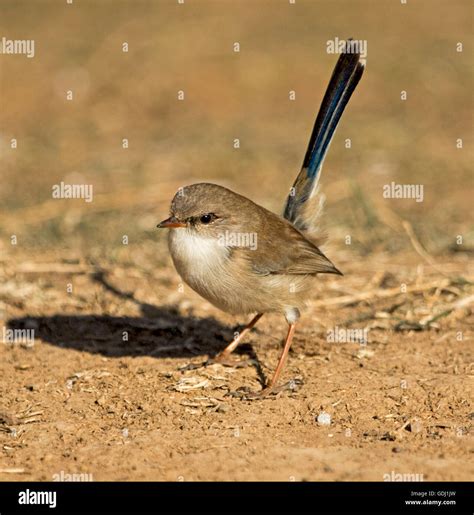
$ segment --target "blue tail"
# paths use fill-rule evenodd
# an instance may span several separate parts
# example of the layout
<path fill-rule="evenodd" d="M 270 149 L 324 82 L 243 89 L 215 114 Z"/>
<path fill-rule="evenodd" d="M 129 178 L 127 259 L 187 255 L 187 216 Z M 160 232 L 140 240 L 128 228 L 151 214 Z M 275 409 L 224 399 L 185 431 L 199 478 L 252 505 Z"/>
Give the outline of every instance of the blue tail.
<path fill-rule="evenodd" d="M 302 216 L 303 207 L 316 189 L 323 162 L 341 116 L 363 73 L 365 65 L 360 59 L 360 53 L 350 53 L 351 46 L 348 46 L 349 52 L 342 53 L 337 62 L 319 110 L 304 159 L 302 168 L 294 183 L 291 193 L 288 197 L 284 213 L 284 217 L 293 223 L 302 230 L 306 229 L 307 224 Z M 352 40 L 348 40 L 347 45 Z"/>

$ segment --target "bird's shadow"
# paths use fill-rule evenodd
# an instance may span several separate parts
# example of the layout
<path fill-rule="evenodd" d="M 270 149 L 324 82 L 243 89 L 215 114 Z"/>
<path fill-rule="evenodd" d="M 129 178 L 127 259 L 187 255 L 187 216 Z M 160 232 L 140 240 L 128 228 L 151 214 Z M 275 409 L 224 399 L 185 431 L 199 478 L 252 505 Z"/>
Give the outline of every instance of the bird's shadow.
<path fill-rule="evenodd" d="M 123 299 L 133 300 L 140 308 L 142 317 L 126 317 L 102 315 L 61 315 L 13 318 L 8 321 L 7 329 L 34 329 L 34 337 L 62 348 L 69 348 L 110 357 L 145 356 L 176 358 L 190 358 L 202 355 L 214 356 L 232 341 L 234 330 L 211 317 L 201 318 L 180 315 L 175 307 L 159 307 L 136 300 L 133 293 L 124 292 L 109 283 L 104 272 L 98 272 L 93 275 L 93 279 L 109 292 Z M 236 354 L 245 354 L 255 363 L 259 377 L 264 381 L 262 370 L 252 346 L 247 344 L 243 344 L 237 348 Z"/>

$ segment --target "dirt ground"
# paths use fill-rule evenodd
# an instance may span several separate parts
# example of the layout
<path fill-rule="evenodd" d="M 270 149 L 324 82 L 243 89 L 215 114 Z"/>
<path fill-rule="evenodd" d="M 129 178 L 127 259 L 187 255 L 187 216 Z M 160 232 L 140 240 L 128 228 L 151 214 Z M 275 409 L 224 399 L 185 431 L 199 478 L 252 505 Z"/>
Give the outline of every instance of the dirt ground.
<path fill-rule="evenodd" d="M 472 2 L 304 1 L 238 1 L 158 2 L 64 2 L 1 2 L 0 34 L 36 39 L 36 57 L 0 56 L 0 166 L 0 480 L 296 480 L 473 480 L 473 340 L 472 99 Z M 169 201 L 179 186 L 207 180 L 228 186 L 278 213 L 299 169 L 316 112 L 337 56 L 326 54 L 326 42 L 337 36 L 368 40 L 367 70 L 342 119 L 322 172 L 322 190 L 326 196 L 325 228 L 330 237 L 325 253 L 345 276 L 319 278 L 296 333 L 278 395 L 252 402 L 245 393 L 259 390 L 275 368 L 287 327 L 282 315 L 265 315 L 238 351 L 242 367 L 200 366 L 232 340 L 233 332 L 248 320 L 219 312 L 184 285 L 172 266 L 164 234 L 154 228 L 168 213 Z M 52 199 L 52 187 L 62 182 L 94 185 L 94 201 Z M 424 185 L 424 200 L 383 198 L 382 191 L 389 183 Z M 239 56 L 232 50 L 235 41 L 242 43 Z M 65 100 L 67 90 L 74 90 L 74 101 Z M 176 100 L 179 90 L 185 91 L 185 101 Z M 287 99 L 290 90 L 296 91 L 296 101 Z"/>
<path fill-rule="evenodd" d="M 468 480 L 473 478 L 472 413 L 472 313 L 458 301 L 466 297 L 467 285 L 453 277 L 467 269 L 463 260 L 444 265 L 450 276 L 442 277 L 421 266 L 412 278 L 407 264 L 378 264 L 361 276 L 354 265 L 346 270 L 351 286 L 341 284 L 347 279 L 325 279 L 317 286 L 316 299 L 343 300 L 333 307 L 310 306 L 301 322 L 283 378 L 288 387 L 272 398 L 256 401 L 245 400 L 245 390 L 258 390 L 276 363 L 285 329 L 284 319 L 276 315 L 265 316 L 240 352 L 246 366 L 231 369 L 217 364 L 193 369 L 221 349 L 232 336 L 233 319 L 222 314 L 187 289 L 184 299 L 177 302 L 178 279 L 165 267 L 142 274 L 131 267 L 116 267 L 106 274 L 98 264 L 72 263 L 42 259 L 19 266 L 2 263 L 2 295 L 9 295 L 8 328 L 36 330 L 35 345 L 14 343 L 1 345 L 1 474 L 3 479 L 51 480 L 55 474 L 87 474 L 95 480 L 384 480 L 387 474 L 410 474 L 425 480 Z M 368 327 L 368 342 L 327 342 L 328 329 Z M 75 293 L 67 295 L 58 288 L 58 274 L 73 284 Z M 318 424 L 317 417 L 323 412 L 331 416 L 330 426 Z M 371 298 L 363 302 L 350 301 L 362 292 L 372 291 Z M 393 293 L 406 279 L 412 293 Z M 124 330 L 130 340 L 123 342 Z"/>

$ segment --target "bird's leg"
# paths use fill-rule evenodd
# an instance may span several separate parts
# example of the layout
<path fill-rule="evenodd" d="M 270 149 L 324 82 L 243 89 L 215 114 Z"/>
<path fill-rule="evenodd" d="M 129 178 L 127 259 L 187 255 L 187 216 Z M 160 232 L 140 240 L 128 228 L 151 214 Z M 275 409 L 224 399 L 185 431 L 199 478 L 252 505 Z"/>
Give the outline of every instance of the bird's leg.
<path fill-rule="evenodd" d="M 290 323 L 288 331 L 283 350 L 281 355 L 277 366 L 273 376 L 271 380 L 263 390 L 255 396 L 260 398 L 265 396 L 272 392 L 277 383 L 286 361 L 292 341 L 296 325 L 296 323 Z"/>
<path fill-rule="evenodd" d="M 230 354 L 234 351 L 243 338 L 255 325 L 261 317 L 262 317 L 263 313 L 259 313 L 254 317 L 234 339 L 231 343 L 214 358 L 209 362 L 214 363 L 229 364 L 232 366 L 236 364 L 235 361 L 229 358 Z"/>

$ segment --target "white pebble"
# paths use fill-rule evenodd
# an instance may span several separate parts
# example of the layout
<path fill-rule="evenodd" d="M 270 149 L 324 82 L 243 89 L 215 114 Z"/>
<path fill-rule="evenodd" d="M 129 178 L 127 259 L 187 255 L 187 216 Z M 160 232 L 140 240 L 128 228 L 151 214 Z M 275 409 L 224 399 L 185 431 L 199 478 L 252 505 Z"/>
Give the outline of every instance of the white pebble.
<path fill-rule="evenodd" d="M 319 425 L 328 426 L 331 424 L 331 415 L 325 412 L 322 412 L 318 415 L 317 420 L 317 421 Z"/>

